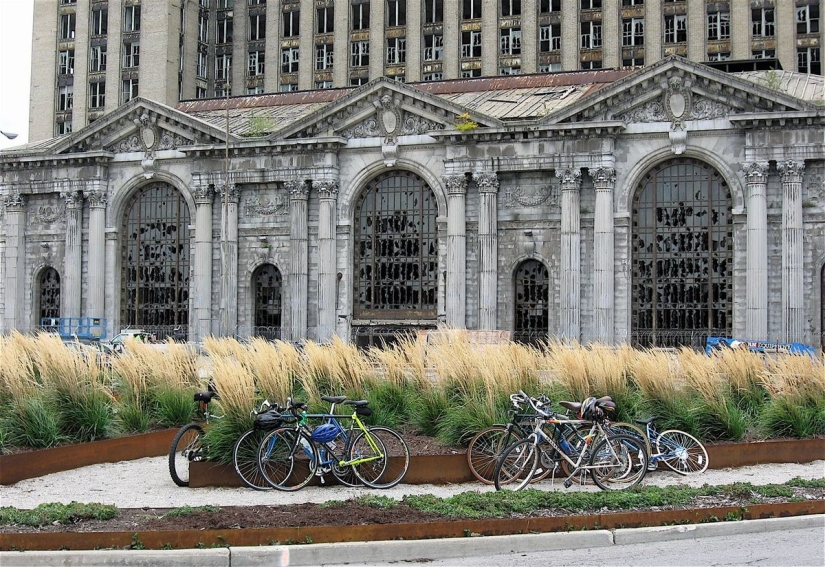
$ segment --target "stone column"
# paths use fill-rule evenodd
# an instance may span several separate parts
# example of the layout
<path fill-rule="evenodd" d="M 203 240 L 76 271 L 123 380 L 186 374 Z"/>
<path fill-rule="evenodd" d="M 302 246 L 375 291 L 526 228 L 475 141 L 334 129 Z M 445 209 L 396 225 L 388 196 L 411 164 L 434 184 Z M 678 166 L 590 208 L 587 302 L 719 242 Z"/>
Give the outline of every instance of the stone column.
<path fill-rule="evenodd" d="M 338 181 L 331 179 L 313 181 L 313 189 L 317 191 L 320 199 L 318 236 L 319 242 L 319 252 L 318 312 L 317 341 L 322 342 L 330 341 L 335 332 L 337 283 L 336 240 L 336 206 L 338 190 Z"/>
<path fill-rule="evenodd" d="M 4 198 L 5 210 L 5 225 L 6 243 L 4 253 L 5 298 L 4 331 L 8 333 L 14 329 L 25 333 L 29 327 L 24 323 L 25 282 L 25 251 L 26 197 L 20 194 L 17 189 Z"/>
<path fill-rule="evenodd" d="M 81 194 L 70 181 L 67 185 L 67 190 L 61 192 L 61 197 L 65 199 L 67 220 L 65 238 L 65 250 L 63 272 L 61 280 L 61 317 L 79 318 L 81 314 L 81 275 L 82 253 L 82 220 L 83 198 Z"/>
<path fill-rule="evenodd" d="M 782 233 L 782 332 L 784 340 L 790 342 L 804 342 L 805 334 L 805 326 L 803 272 L 804 265 L 803 248 L 803 225 L 801 192 L 804 166 L 804 162 L 789 160 L 778 164 L 782 184 L 783 200 Z"/>
<path fill-rule="evenodd" d="M 766 186 L 769 164 L 766 162 L 754 163 L 745 164 L 744 170 L 747 183 L 747 256 L 746 279 L 746 321 L 745 330 L 747 337 L 759 340 L 768 340 L 768 246 Z"/>
<path fill-rule="evenodd" d="M 580 201 L 581 173 L 580 169 L 569 168 L 564 170 L 557 171 L 557 176 L 561 182 L 561 262 L 560 295 L 561 300 L 560 311 L 560 334 L 563 339 L 580 341 Z"/>
<path fill-rule="evenodd" d="M 594 322 L 595 340 L 607 344 L 614 344 L 614 241 L 613 218 L 613 195 L 615 184 L 615 170 L 610 167 L 597 167 L 591 174 L 594 184 L 596 196 L 594 234 Z"/>
<path fill-rule="evenodd" d="M 225 183 L 221 189 L 222 210 L 221 229 L 221 277 L 220 281 L 221 323 L 220 336 L 235 336 L 238 323 L 237 308 L 238 270 L 238 213 L 239 191 L 234 183 Z"/>
<path fill-rule="evenodd" d="M 463 329 L 466 323 L 466 199 L 467 181 L 465 175 L 456 175 L 444 177 L 448 193 L 447 255 L 446 276 L 446 325 Z"/>
<path fill-rule="evenodd" d="M 289 340 L 298 341 L 305 339 L 307 335 L 308 270 L 308 185 L 303 181 L 287 181 L 285 185 L 290 195 L 290 270 L 289 277 L 291 324 Z"/>
<path fill-rule="evenodd" d="M 497 250 L 497 193 L 500 185 L 495 172 L 484 172 L 473 175 L 478 186 L 479 196 L 479 220 L 478 224 L 479 256 L 479 329 L 484 330 L 497 330 L 497 279 L 498 273 Z"/>
<path fill-rule="evenodd" d="M 443 19 L 443 37 L 444 57 L 442 63 L 443 77 L 445 80 L 450 79 L 455 79 L 460 77 L 460 45 L 461 37 L 460 18 L 462 10 L 462 3 L 458 0 L 444 0 Z"/>
<path fill-rule="evenodd" d="M 214 190 L 210 185 L 204 183 L 195 187 L 193 191 L 196 207 L 195 231 L 194 292 L 193 306 L 195 327 L 190 335 L 193 341 L 201 342 L 212 333 L 211 323 L 212 319 L 212 286 L 213 212 Z"/>
<path fill-rule="evenodd" d="M 104 183 L 95 181 L 92 189 L 87 190 L 84 195 L 90 204 L 89 224 L 88 267 L 87 281 L 88 287 L 86 315 L 90 317 L 101 318 L 105 317 L 105 246 L 106 242 L 105 227 L 105 219 L 108 196 L 102 185 Z"/>

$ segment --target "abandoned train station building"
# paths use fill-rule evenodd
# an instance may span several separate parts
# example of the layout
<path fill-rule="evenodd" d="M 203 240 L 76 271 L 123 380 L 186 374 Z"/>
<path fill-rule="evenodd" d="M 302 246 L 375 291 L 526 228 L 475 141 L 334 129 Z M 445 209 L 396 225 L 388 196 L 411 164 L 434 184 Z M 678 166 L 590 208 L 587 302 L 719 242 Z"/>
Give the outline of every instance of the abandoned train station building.
<path fill-rule="evenodd" d="M 510 330 L 519 341 L 551 338 L 643 345 L 700 344 L 710 335 L 823 345 L 825 276 L 825 117 L 823 77 L 784 71 L 726 72 L 673 55 L 639 70 L 595 70 L 403 84 L 382 77 L 356 87 L 188 101 L 173 107 L 138 97 L 70 134 L 0 153 L 1 234 L 0 301 L 2 331 L 30 331 L 55 322 L 96 320 L 104 337 L 130 325 L 165 335 L 179 327 L 194 342 L 212 334 L 326 341 L 334 335 L 366 345 L 408 330 L 447 326 L 483 330 Z"/>

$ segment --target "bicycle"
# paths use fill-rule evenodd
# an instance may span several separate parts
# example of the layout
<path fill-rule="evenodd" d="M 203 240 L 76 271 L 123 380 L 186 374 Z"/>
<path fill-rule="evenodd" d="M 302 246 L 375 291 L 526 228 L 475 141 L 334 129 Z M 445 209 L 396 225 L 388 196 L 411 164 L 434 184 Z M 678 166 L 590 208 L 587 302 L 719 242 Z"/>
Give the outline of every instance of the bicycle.
<path fill-rule="evenodd" d="M 479 482 L 490 485 L 494 484 L 495 467 L 503 450 L 519 439 L 527 437 L 532 430 L 531 425 L 536 413 L 520 413 L 527 402 L 527 395 L 523 392 L 510 395 L 511 408 L 509 412 L 512 420 L 505 424 L 495 424 L 479 431 L 469 442 L 467 450 L 467 461 L 471 472 Z M 550 400 L 543 395 L 533 399 L 539 406 L 543 408 L 550 405 Z M 553 470 L 548 468 L 535 476 L 534 482 L 544 479 Z"/>
<path fill-rule="evenodd" d="M 189 486 L 189 463 L 196 461 L 201 461 L 205 459 L 205 449 L 203 445 L 204 428 L 197 422 L 192 422 L 182 427 L 173 438 L 168 457 L 168 465 L 170 474 L 173 481 L 177 486 L 184 487 Z M 210 383 L 208 391 L 202 392 L 195 392 L 194 401 L 199 404 L 199 408 L 204 414 L 205 423 L 208 425 L 210 418 L 219 419 L 223 417 L 210 413 L 209 404 L 218 395 Z"/>
<path fill-rule="evenodd" d="M 257 451 L 261 441 L 268 432 L 281 427 L 285 420 L 282 414 L 283 409 L 277 403 L 272 405 L 265 399 L 257 410 L 253 410 L 249 413 L 254 419 L 253 427 L 242 434 L 236 442 L 233 448 L 233 464 L 236 472 L 245 485 L 256 490 L 269 490 L 273 489 L 261 474 L 257 461 Z"/>
<path fill-rule="evenodd" d="M 683 475 L 699 474 L 707 470 L 709 462 L 707 452 L 703 444 L 693 436 L 681 430 L 671 429 L 659 433 L 653 424 L 655 417 L 643 419 L 637 419 L 636 422 L 645 427 L 645 435 L 651 445 L 656 444 L 656 452 L 650 455 L 650 467 L 655 467 L 660 461 L 676 473 Z"/>
<path fill-rule="evenodd" d="M 570 472 L 564 482 L 566 489 L 572 485 L 574 476 L 581 471 L 587 471 L 597 486 L 603 490 L 628 488 L 640 483 L 647 471 L 647 455 L 644 443 L 629 435 L 617 435 L 608 433 L 603 424 L 606 420 L 604 409 L 616 406 L 610 401 L 593 400 L 593 406 L 600 411 L 586 410 L 584 417 L 593 419 L 572 419 L 538 408 L 529 397 L 528 402 L 537 413 L 532 433 L 504 450 L 496 467 L 495 486 L 497 490 L 520 490 L 529 484 L 539 464 L 546 467 L 551 463 L 565 463 L 570 467 Z M 589 424 L 590 428 L 577 447 L 567 441 L 562 432 L 564 427 Z M 570 402 L 564 402 L 564 407 L 576 411 L 583 405 Z M 543 425 L 552 425 L 551 435 L 544 431 Z"/>
<path fill-rule="evenodd" d="M 304 403 L 288 401 L 288 412 L 299 420 L 295 427 L 281 428 L 271 432 L 263 439 L 258 451 L 258 464 L 262 474 L 275 489 L 286 491 L 296 491 L 307 485 L 314 476 L 322 476 L 328 471 L 345 484 L 353 485 L 349 474 L 370 488 L 389 488 L 401 482 L 409 469 L 409 449 L 401 436 L 391 429 L 380 426 L 365 427 L 359 416 L 371 415 L 367 400 L 352 401 L 342 397 L 322 397 L 331 403 L 353 406 L 352 415 L 320 414 L 306 414 Z M 312 418 L 324 419 L 324 423 L 315 428 L 310 428 L 307 420 Z M 339 420 L 349 420 L 349 427 L 342 426 Z"/>

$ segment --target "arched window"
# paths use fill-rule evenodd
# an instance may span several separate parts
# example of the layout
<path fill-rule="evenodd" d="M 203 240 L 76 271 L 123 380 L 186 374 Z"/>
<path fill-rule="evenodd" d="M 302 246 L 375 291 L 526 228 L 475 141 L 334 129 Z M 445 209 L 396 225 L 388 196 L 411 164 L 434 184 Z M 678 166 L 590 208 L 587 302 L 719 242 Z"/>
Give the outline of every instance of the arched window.
<path fill-rule="evenodd" d="M 123 253 L 121 307 L 121 322 L 123 326 L 139 327 L 155 333 L 159 339 L 171 334 L 185 334 L 188 327 L 190 251 L 188 231 L 190 220 L 189 209 L 180 192 L 167 183 L 157 182 L 141 188 L 128 203 L 123 221 L 123 232 L 122 249 Z"/>
<path fill-rule="evenodd" d="M 272 340 L 281 339 L 282 311 L 282 277 L 280 271 L 274 266 L 270 264 L 264 264 L 256 269 L 252 277 L 255 301 L 254 308 L 254 326 L 252 332 L 253 336 L 259 336 Z"/>
<path fill-rule="evenodd" d="M 39 279 L 39 313 L 40 319 L 39 324 L 44 327 L 53 327 L 56 322 L 48 321 L 44 321 L 44 319 L 55 319 L 60 317 L 60 276 L 54 268 L 50 267 L 43 270 Z"/>
<path fill-rule="evenodd" d="M 427 320 L 435 322 L 437 309 L 438 265 L 437 205 L 434 193 L 424 180 L 411 172 L 395 171 L 382 174 L 370 181 L 358 200 L 355 210 L 354 252 L 354 315 L 356 319 L 389 322 L 405 319 Z M 374 344 L 388 344 L 388 337 L 380 333 L 382 339 Z M 388 334 L 403 332 L 404 328 L 399 328 Z M 357 335 L 356 343 L 362 343 Z M 376 336 L 371 331 L 369 337 Z"/>
<path fill-rule="evenodd" d="M 515 276 L 515 322 L 514 341 L 528 344 L 535 344 L 547 339 L 549 327 L 549 281 L 548 270 L 544 264 L 536 260 L 527 260 L 518 266 Z"/>
<path fill-rule="evenodd" d="M 733 250 L 731 201 L 730 190 L 719 173 L 706 164 L 693 160 L 678 159 L 666 162 L 652 169 L 639 184 L 633 203 L 632 224 L 632 342 L 639 346 L 703 346 L 706 336 L 730 336 L 732 329 L 732 286 Z"/>

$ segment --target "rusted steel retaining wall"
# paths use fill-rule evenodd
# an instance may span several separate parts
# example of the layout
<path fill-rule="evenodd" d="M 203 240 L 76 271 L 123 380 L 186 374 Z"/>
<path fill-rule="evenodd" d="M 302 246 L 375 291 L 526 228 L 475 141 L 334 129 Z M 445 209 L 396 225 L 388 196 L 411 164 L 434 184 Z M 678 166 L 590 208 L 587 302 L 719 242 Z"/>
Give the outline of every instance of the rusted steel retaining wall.
<path fill-rule="evenodd" d="M 405 539 L 457 538 L 472 535 L 486 536 L 552 532 L 588 529 L 606 529 L 657 526 L 678 523 L 697 523 L 723 521 L 727 519 L 754 519 L 808 515 L 825 513 L 825 501 L 802 502 L 752 505 L 745 508 L 731 506 L 684 510 L 670 510 L 647 512 L 630 512 L 514 519 L 462 520 L 428 523 L 384 524 L 345 526 L 319 526 L 279 528 L 129 532 L 33 533 L 0 534 L 0 550 L 55 550 L 60 549 L 83 550 L 103 548 L 127 548 L 139 542 L 145 549 L 272 545 L 298 542 L 327 543 Z"/>
<path fill-rule="evenodd" d="M 170 429 L 161 431 L 137 435 L 58 447 L 27 452 L 0 456 L 0 485 L 10 485 L 22 480 L 95 464 L 116 462 L 164 455 L 168 454 L 173 439 L 178 429 Z"/>

